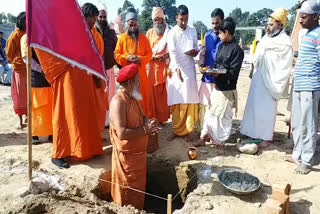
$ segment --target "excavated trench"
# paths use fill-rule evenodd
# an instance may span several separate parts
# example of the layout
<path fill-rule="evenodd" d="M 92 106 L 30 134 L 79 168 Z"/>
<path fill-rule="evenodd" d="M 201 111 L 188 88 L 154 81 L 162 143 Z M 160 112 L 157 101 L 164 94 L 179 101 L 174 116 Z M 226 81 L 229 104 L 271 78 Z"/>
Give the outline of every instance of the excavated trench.
<path fill-rule="evenodd" d="M 194 190 L 197 186 L 197 177 L 196 177 L 190 181 L 189 180 L 196 172 L 196 168 L 191 167 L 191 165 L 179 166 L 175 163 L 167 162 L 169 161 L 156 160 L 149 158 L 147 166 L 147 185 L 146 192 L 165 198 L 167 198 L 168 194 L 172 194 L 173 199 L 181 190 L 181 192 L 172 202 L 172 210 L 181 209 L 183 206 L 188 194 Z M 145 209 L 148 213 L 165 214 L 167 213 L 167 201 L 150 196 L 146 196 L 145 201 Z"/>
<path fill-rule="evenodd" d="M 196 173 L 199 166 L 197 165 L 192 165 L 175 163 L 158 159 L 148 158 L 147 165 L 147 177 L 146 192 L 163 198 L 167 198 L 168 194 L 172 194 L 172 197 L 175 197 L 181 190 L 181 192 L 172 202 L 172 210 L 181 209 L 183 206 L 188 194 L 192 192 L 197 188 L 197 176 L 195 176 L 190 182 L 190 178 Z M 162 199 L 147 195 L 145 197 L 145 205 L 144 209 L 147 213 L 166 214 L 167 212 L 167 201 Z M 92 192 L 100 199 L 104 200 L 111 201 L 111 197 L 110 194 L 107 195 L 103 193 L 99 184 Z"/>

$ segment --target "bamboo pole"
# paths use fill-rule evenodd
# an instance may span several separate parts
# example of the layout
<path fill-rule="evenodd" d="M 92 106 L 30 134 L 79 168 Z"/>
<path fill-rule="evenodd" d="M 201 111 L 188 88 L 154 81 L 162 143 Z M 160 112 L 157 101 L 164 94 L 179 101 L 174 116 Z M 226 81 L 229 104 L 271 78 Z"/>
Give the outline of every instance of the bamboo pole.
<path fill-rule="evenodd" d="M 168 194 L 167 205 L 167 214 L 172 214 L 172 194 Z"/>
<path fill-rule="evenodd" d="M 27 59 L 27 95 L 28 117 L 28 133 L 27 137 L 28 151 L 28 177 L 31 182 L 32 178 L 32 109 L 31 90 L 31 48 L 32 47 L 28 46 Z"/>

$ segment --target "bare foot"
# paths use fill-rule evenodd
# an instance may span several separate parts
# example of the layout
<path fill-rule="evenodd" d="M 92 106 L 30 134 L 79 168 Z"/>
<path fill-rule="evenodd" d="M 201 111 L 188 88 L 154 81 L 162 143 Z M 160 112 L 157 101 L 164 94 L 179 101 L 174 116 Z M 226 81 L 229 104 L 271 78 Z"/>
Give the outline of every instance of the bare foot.
<path fill-rule="evenodd" d="M 177 135 L 172 132 L 169 136 L 168 135 L 167 141 L 171 141 L 177 137 Z"/>
<path fill-rule="evenodd" d="M 192 146 L 197 147 L 201 146 L 205 146 L 205 139 L 201 139 L 201 138 L 197 141 L 192 143 Z"/>
<path fill-rule="evenodd" d="M 224 143 L 219 143 L 214 140 L 211 136 L 209 136 L 210 140 L 210 144 L 214 145 L 217 149 L 218 156 L 219 155 L 223 155 L 225 154 L 225 150 Z"/>
<path fill-rule="evenodd" d="M 298 165 L 300 164 L 291 157 L 293 156 L 285 156 L 284 159 L 285 161 Z"/>
<path fill-rule="evenodd" d="M 264 149 L 271 145 L 272 142 L 270 141 L 264 141 L 266 140 L 262 141 L 262 142 L 258 144 L 259 149 Z"/>
<path fill-rule="evenodd" d="M 312 170 L 311 167 L 308 166 L 304 164 L 300 164 L 295 170 L 295 171 L 297 174 L 301 174 L 303 175 L 307 174 Z"/>
<path fill-rule="evenodd" d="M 28 126 L 26 124 L 18 123 L 16 128 L 20 130 L 24 129 L 24 128 Z"/>
<path fill-rule="evenodd" d="M 182 138 L 187 142 L 191 142 L 192 140 L 190 135 L 187 135 Z"/>
<path fill-rule="evenodd" d="M 212 137 L 209 137 L 210 141 L 210 144 L 215 145 L 213 146 L 220 147 L 224 145 L 221 143 L 216 142 Z"/>

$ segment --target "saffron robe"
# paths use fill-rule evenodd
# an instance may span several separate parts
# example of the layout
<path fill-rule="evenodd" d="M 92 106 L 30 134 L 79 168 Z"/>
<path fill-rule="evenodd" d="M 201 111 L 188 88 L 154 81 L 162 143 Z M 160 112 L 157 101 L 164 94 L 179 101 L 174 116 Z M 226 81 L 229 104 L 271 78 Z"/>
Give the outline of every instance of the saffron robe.
<path fill-rule="evenodd" d="M 120 35 L 114 53 L 115 59 L 120 66 L 125 66 L 131 63 L 127 62 L 127 55 L 135 55 L 139 57 L 141 62 L 139 66 L 140 90 L 142 97 L 141 105 L 145 115 L 150 119 L 155 117 L 154 107 L 154 103 L 152 101 L 152 92 L 151 85 L 148 79 L 146 71 L 146 66 L 152 58 L 152 50 L 150 46 L 149 42 L 145 35 L 140 33 L 137 40 L 137 45 L 131 37 L 125 33 Z"/>
<path fill-rule="evenodd" d="M 112 117 L 110 117 L 110 138 L 113 146 L 112 159 L 112 182 L 118 184 L 131 187 L 144 192 L 146 187 L 146 168 L 148 135 L 141 136 L 128 140 L 120 140 L 117 134 L 117 131 L 113 124 Z M 131 204 L 136 208 L 142 210 L 144 206 L 144 202 L 145 194 L 137 192 L 118 185 L 112 184 L 111 187 L 111 194 L 114 202 L 119 204 L 122 206 Z M 124 92 L 118 91 L 115 96 L 119 96 L 127 105 L 127 122 L 126 127 L 133 129 L 144 126 L 144 115 L 141 107 L 138 101 L 132 98 L 129 98 Z M 111 113 L 112 109 L 110 109 Z"/>
<path fill-rule="evenodd" d="M 153 99 L 155 110 L 154 108 L 155 114 L 155 118 L 161 122 L 165 122 L 169 119 L 170 115 L 169 108 L 167 102 L 167 97 L 166 82 L 168 65 L 167 60 L 160 61 L 158 60 L 152 60 L 149 64 L 149 69 L 148 78 L 152 87 Z M 148 31 L 146 35 L 150 43 L 152 49 L 158 44 L 161 39 L 164 39 L 162 34 L 160 37 L 155 31 L 153 28 Z M 167 53 L 167 48 L 165 45 L 165 48 L 157 53 L 152 54 L 156 56 L 158 55 L 162 55 Z"/>
<path fill-rule="evenodd" d="M 48 87 L 32 87 L 31 90 L 32 112 L 32 136 L 47 136 L 52 135 L 53 132 L 52 127 L 52 90 L 50 86 Z M 25 34 L 21 39 L 21 55 L 24 60 L 27 56 L 28 51 L 26 39 L 27 39 L 27 35 Z"/>
<path fill-rule="evenodd" d="M 48 82 L 51 84 L 53 92 L 53 117 L 52 121 L 53 127 L 53 145 L 52 158 L 62 158 L 71 156 L 73 161 L 77 161 L 89 159 L 95 155 L 101 155 L 103 152 L 100 133 L 99 114 L 93 110 L 97 102 L 95 94 L 96 92 L 96 87 L 92 76 L 87 74 L 87 71 L 79 69 L 56 57 L 51 54 L 41 50 L 35 49 L 42 68 Z"/>
<path fill-rule="evenodd" d="M 20 116 L 27 114 L 27 75 L 26 66 L 21 56 L 21 45 L 20 43 L 21 37 L 26 33 L 18 28 L 15 29 L 15 30 L 9 37 L 6 44 L 6 54 L 12 66 L 13 70 L 11 84 L 11 95 L 13 100 L 14 108 L 15 113 Z"/>

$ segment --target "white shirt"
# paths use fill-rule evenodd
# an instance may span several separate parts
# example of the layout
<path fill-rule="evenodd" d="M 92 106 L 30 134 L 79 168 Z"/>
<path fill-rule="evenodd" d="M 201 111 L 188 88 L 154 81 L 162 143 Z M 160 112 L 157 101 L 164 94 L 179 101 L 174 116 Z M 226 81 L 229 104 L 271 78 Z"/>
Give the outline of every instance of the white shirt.
<path fill-rule="evenodd" d="M 169 67 L 172 73 L 171 79 L 168 75 L 167 83 L 168 101 L 169 106 L 177 104 L 194 104 L 199 103 L 199 99 L 197 83 L 196 78 L 196 72 L 194 58 L 183 53 L 192 49 L 198 49 L 197 31 L 196 33 L 196 29 L 188 26 L 184 31 L 177 25 L 172 28 L 168 34 L 168 49 L 170 56 L 170 63 Z M 178 72 L 176 72 L 178 67 L 181 71 L 181 75 L 183 79 L 183 83 L 179 77 Z"/>

